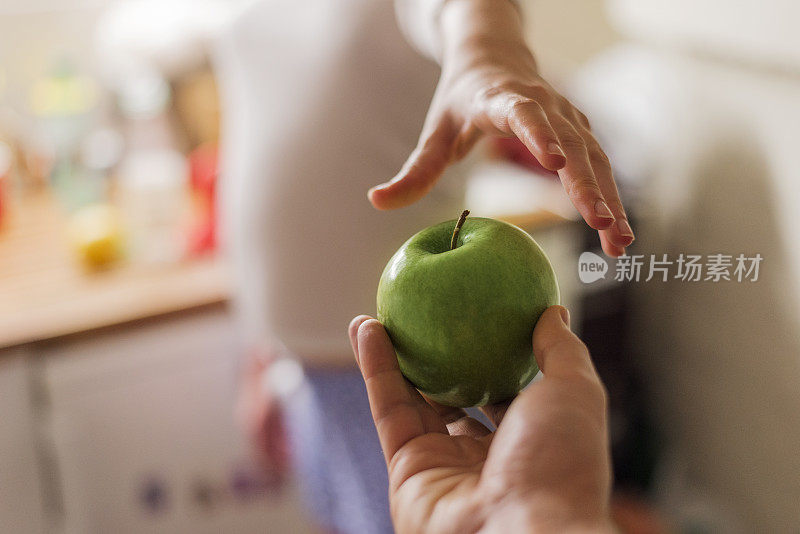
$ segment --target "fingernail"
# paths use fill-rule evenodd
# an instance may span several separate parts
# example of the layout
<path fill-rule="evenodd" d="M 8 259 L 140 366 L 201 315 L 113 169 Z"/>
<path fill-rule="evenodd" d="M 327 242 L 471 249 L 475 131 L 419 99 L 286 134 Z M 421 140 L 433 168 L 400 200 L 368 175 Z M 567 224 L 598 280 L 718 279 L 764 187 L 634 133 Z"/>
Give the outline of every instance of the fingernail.
<path fill-rule="evenodd" d="M 627 220 L 623 219 L 617 220 L 617 228 L 620 234 L 634 239 L 634 234 Z"/>
<path fill-rule="evenodd" d="M 570 326 L 570 315 L 569 311 L 565 308 L 563 307 L 559 309 L 559 310 L 562 320 L 569 330 Z"/>
<path fill-rule="evenodd" d="M 552 142 L 547 145 L 547 150 L 549 154 L 553 155 L 557 155 L 562 157 L 566 157 L 565 153 L 559 144 L 554 142 Z"/>
<path fill-rule="evenodd" d="M 595 204 L 595 212 L 598 217 L 605 219 L 612 219 L 614 218 L 613 214 L 608 206 L 605 201 L 601 200 L 597 200 Z"/>

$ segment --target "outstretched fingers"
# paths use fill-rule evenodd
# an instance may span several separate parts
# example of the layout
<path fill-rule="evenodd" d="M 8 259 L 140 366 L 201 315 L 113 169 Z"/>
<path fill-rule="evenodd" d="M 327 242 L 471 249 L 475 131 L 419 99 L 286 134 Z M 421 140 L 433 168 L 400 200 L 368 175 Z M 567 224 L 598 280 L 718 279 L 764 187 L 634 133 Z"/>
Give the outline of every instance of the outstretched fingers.
<path fill-rule="evenodd" d="M 628 221 L 626 213 L 621 200 L 610 163 L 607 156 L 589 131 L 585 131 L 585 135 L 590 161 L 600 189 L 614 217 L 614 224 L 608 228 L 600 231 L 601 242 L 604 250 L 609 256 L 617 257 L 623 254 L 626 247 L 634 241 L 634 234 Z"/>
<path fill-rule="evenodd" d="M 576 128 L 561 115 L 553 115 L 551 120 L 559 136 L 560 143 L 566 154 L 566 165 L 558 171 L 559 177 L 572 203 L 589 226 L 598 230 L 609 228 L 614 222 L 614 216 L 601 190 L 590 159 L 590 155 L 585 141 Z"/>

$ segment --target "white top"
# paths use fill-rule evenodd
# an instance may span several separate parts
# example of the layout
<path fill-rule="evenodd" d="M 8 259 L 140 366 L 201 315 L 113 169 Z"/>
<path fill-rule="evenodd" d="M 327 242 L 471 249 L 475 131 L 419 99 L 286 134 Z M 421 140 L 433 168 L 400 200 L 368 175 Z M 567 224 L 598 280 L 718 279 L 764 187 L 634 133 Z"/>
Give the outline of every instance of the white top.
<path fill-rule="evenodd" d="M 392 212 L 375 211 L 366 198 L 368 188 L 394 176 L 415 145 L 440 72 L 438 66 L 417 51 L 436 57 L 435 24 L 425 24 L 437 16 L 439 2 L 372 0 L 272 0 L 257 2 L 238 17 L 223 37 L 215 61 L 220 80 L 223 111 L 222 213 L 224 234 L 236 268 L 237 298 L 249 341 L 277 340 L 298 357 L 319 364 L 342 364 L 353 362 L 346 329 L 351 318 L 362 313 L 374 314 L 377 284 L 383 268 L 396 249 L 416 231 L 440 221 L 457 217 L 463 204 L 463 184 L 455 168 L 437 184 L 431 194 L 413 206 Z M 398 20 L 414 40 L 414 47 L 403 37 Z"/>

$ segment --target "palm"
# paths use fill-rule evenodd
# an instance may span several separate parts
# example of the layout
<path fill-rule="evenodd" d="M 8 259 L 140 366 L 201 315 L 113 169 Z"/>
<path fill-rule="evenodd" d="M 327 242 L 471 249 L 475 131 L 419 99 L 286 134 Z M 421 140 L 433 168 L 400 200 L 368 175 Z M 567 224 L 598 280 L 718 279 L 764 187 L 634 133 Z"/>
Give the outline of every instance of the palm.
<path fill-rule="evenodd" d="M 416 419 L 422 422 L 426 432 L 401 446 L 389 462 L 390 492 L 394 519 L 400 532 L 422 532 L 424 524 L 428 532 L 476 532 L 493 505 L 507 492 L 528 493 L 566 477 L 589 486 L 601 486 L 607 482 L 607 452 L 603 446 L 604 434 L 587 432 L 581 419 L 586 414 L 563 403 L 565 390 L 561 384 L 543 381 L 533 385 L 510 405 L 487 406 L 483 411 L 499 427 L 494 433 L 460 409 L 442 406 L 425 399 L 407 383 L 408 395 L 412 401 L 404 417 L 405 422 L 412 422 L 411 411 L 416 410 Z M 557 462 L 552 459 L 559 456 L 571 459 L 588 457 L 590 466 L 600 466 L 600 469 L 588 469 L 579 462 Z M 563 438 L 554 442 L 553 435 Z"/>
<path fill-rule="evenodd" d="M 469 528 L 476 518 L 468 508 L 468 504 L 473 500 L 464 498 L 474 494 L 478 485 L 482 466 L 486 458 L 491 437 L 451 436 L 437 432 L 432 432 L 414 439 L 399 450 L 390 464 L 390 495 L 393 516 L 398 532 L 469 532 L 477 529 Z"/>

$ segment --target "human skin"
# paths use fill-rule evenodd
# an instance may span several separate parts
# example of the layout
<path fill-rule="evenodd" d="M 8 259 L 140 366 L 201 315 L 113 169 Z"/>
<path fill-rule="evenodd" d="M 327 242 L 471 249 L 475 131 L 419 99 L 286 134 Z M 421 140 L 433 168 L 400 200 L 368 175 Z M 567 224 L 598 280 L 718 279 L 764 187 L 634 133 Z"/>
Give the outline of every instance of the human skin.
<path fill-rule="evenodd" d="M 380 322 L 363 314 L 350 323 L 349 333 L 354 353 L 366 385 L 372 414 L 388 467 L 392 518 L 397 533 L 415 533 L 526 532 L 545 533 L 614 532 L 608 515 L 611 480 L 605 390 L 594 369 L 585 345 L 569 330 L 567 309 L 559 306 L 549 307 L 536 324 L 531 343 L 543 376 L 508 404 L 485 407 L 484 412 L 498 427 L 494 433 L 460 409 L 441 406 L 424 398 L 402 375 L 391 343 Z"/>
<path fill-rule="evenodd" d="M 480 138 L 486 135 L 518 138 L 547 170 L 556 171 L 573 204 L 590 227 L 598 230 L 603 250 L 610 256 L 620 256 L 635 238 L 621 202 L 608 159 L 592 133 L 587 118 L 540 76 L 535 59 L 524 40 L 522 24 L 516 6 L 508 0 L 448 0 L 441 9 L 442 73 L 417 145 L 400 171 L 391 180 L 370 189 L 368 196 L 374 207 L 384 210 L 400 208 L 417 201 L 429 192 L 448 165 L 466 155 Z"/>

